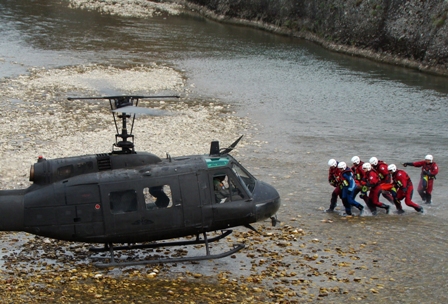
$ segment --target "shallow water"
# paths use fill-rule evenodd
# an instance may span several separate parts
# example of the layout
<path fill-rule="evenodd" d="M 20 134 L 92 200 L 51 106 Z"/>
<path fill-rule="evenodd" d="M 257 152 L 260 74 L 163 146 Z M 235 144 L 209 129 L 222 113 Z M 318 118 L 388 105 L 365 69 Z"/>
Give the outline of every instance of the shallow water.
<path fill-rule="evenodd" d="M 304 226 L 320 238 L 331 238 L 333 243 L 358 244 L 367 241 L 379 244 L 375 250 L 365 254 L 365 258 L 377 257 L 384 269 L 395 279 L 376 297 L 365 299 L 372 302 L 379 300 L 392 303 L 447 302 L 445 291 L 448 254 L 446 250 L 448 211 L 443 207 L 448 191 L 446 181 L 448 131 L 446 120 L 448 112 L 448 79 L 424 74 L 412 70 L 376 63 L 363 59 L 329 52 L 311 43 L 249 28 L 222 24 L 190 16 L 161 16 L 145 19 L 101 15 L 97 13 L 70 9 L 58 1 L 16 1 L 2 0 L 0 4 L 0 78 L 17 77 L 33 67 L 56 68 L 77 65 L 100 64 L 124 67 L 155 62 L 170 65 L 185 72 L 190 99 L 217 99 L 234 105 L 241 116 L 248 117 L 256 126 L 256 130 L 248 130 L 249 135 L 266 143 L 262 148 L 243 147 L 239 159 L 259 178 L 275 185 L 281 193 L 284 204 L 279 214 L 280 219 L 288 223 L 291 217 L 300 214 Z M 424 216 L 405 206 L 405 216 L 389 215 L 369 216 L 347 221 L 335 214 L 328 215 L 321 212 L 327 207 L 332 189 L 327 182 L 327 160 L 333 158 L 350 163 L 351 156 L 358 155 L 366 161 L 372 156 L 394 164 L 422 159 L 429 152 L 442 169 L 435 183 L 432 206 L 425 206 Z M 405 169 L 417 186 L 420 169 L 409 168 Z M 99 94 L 107 94 L 115 90 L 99 86 Z M 331 218 L 334 222 L 330 225 L 322 224 L 321 220 Z M 420 203 L 420 199 L 414 191 L 415 202 Z"/>

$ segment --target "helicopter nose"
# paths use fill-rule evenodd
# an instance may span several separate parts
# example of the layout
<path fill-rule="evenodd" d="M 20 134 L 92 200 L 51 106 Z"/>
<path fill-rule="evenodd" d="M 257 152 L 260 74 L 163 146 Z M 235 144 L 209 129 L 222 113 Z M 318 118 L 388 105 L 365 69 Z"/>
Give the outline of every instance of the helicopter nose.
<path fill-rule="evenodd" d="M 256 204 L 256 221 L 261 221 L 269 218 L 273 216 L 278 210 L 280 206 L 281 201 L 280 196 L 276 189 L 270 185 L 264 182 L 258 181 L 256 199 L 259 203 Z"/>

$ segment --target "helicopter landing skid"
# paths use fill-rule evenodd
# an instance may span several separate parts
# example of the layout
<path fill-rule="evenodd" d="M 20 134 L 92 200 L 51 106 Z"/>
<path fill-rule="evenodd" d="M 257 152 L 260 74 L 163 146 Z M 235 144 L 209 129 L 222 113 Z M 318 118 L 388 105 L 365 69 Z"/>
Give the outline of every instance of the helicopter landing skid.
<path fill-rule="evenodd" d="M 182 262 L 206 260 L 222 258 L 226 257 L 237 252 L 246 246 L 243 244 L 234 244 L 231 250 L 214 255 L 210 254 L 209 243 L 223 238 L 231 233 L 231 230 L 228 230 L 224 233 L 211 239 L 207 239 L 206 233 L 203 233 L 205 239 L 200 240 L 198 234 L 196 240 L 192 241 L 177 242 L 173 242 L 154 244 L 150 244 L 126 246 L 113 247 L 112 243 L 106 244 L 104 248 L 92 248 L 89 250 L 99 252 L 108 250 L 110 253 L 109 262 L 101 263 L 103 262 L 94 263 L 94 266 L 102 268 L 109 267 L 117 267 L 143 265 L 152 264 L 175 263 Z M 149 260 L 119 262 L 115 261 L 114 250 L 153 248 L 165 246 L 194 245 L 195 244 L 205 244 L 206 248 L 206 255 L 189 257 L 171 258 L 164 258 Z"/>
<path fill-rule="evenodd" d="M 224 238 L 232 233 L 232 230 L 224 230 L 223 233 L 215 237 L 208 239 L 205 237 L 204 239 L 200 239 L 198 233 L 195 240 L 189 241 L 167 242 L 160 243 L 140 244 L 131 244 L 124 246 L 115 246 L 113 250 L 123 250 L 142 249 L 151 248 L 166 247 L 177 246 L 190 245 L 205 244 L 206 242 L 210 243 L 213 242 L 218 241 L 223 238 Z M 106 243 L 104 247 L 93 247 L 89 248 L 89 251 L 96 252 L 103 252 L 110 251 L 109 244 Z"/>

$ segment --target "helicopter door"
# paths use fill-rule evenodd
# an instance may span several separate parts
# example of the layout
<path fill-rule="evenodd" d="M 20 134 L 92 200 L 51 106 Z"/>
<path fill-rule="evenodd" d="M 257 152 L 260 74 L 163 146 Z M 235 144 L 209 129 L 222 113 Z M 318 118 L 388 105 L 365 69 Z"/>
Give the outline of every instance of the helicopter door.
<path fill-rule="evenodd" d="M 106 234 L 112 234 L 117 235 L 124 234 L 128 235 L 133 233 L 138 232 L 142 229 L 139 207 L 137 196 L 137 189 L 134 189 L 130 183 L 114 183 L 101 186 L 101 193 L 102 197 L 105 227 L 107 230 Z"/>
<path fill-rule="evenodd" d="M 179 176 L 179 180 L 183 205 L 184 215 L 184 219 L 185 227 L 188 228 L 194 227 L 201 228 L 203 227 L 203 210 L 201 202 L 199 187 L 198 175 L 194 174 L 188 174 Z"/>
<path fill-rule="evenodd" d="M 214 224 L 231 226 L 244 224 L 251 220 L 255 213 L 254 205 L 251 201 L 249 194 L 246 189 L 232 170 L 224 169 L 209 172 L 213 183 L 214 200 L 213 209 L 213 218 Z"/>

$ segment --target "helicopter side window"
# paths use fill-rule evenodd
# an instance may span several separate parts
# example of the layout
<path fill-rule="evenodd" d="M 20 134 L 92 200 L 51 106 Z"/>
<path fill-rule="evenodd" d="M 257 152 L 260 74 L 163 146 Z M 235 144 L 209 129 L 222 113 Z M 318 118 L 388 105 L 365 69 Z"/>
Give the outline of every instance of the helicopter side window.
<path fill-rule="evenodd" d="M 173 206 L 172 199 L 172 194 L 171 189 L 169 185 L 162 185 L 158 186 L 146 187 L 143 189 L 143 193 L 145 200 L 146 209 L 149 210 L 163 208 L 169 208 Z"/>
<path fill-rule="evenodd" d="M 131 212 L 137 211 L 137 194 L 135 190 L 126 190 L 123 191 L 110 192 L 109 196 L 110 200 L 110 208 L 112 213 L 115 214 Z"/>
<path fill-rule="evenodd" d="M 222 203 L 244 199 L 244 195 L 242 191 L 238 187 L 234 180 L 227 175 L 223 174 L 215 174 L 213 178 L 213 183 L 215 199 L 215 203 Z"/>

